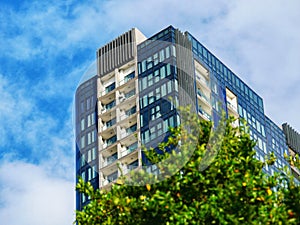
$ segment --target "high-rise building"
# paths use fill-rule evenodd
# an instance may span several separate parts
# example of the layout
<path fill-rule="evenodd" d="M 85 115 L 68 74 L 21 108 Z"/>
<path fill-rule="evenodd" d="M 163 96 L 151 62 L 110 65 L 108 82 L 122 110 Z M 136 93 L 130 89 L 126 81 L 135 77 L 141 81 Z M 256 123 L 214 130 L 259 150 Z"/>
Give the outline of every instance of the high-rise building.
<path fill-rule="evenodd" d="M 289 166 L 283 157 L 284 153 L 289 154 L 284 133 L 281 128 L 269 119 L 264 113 L 263 99 L 245 83 L 195 38 L 188 32 L 183 33 L 174 27 L 170 26 L 147 39 L 138 29 L 132 29 L 99 49 L 97 53 L 97 69 L 77 87 L 75 103 L 76 139 L 76 175 L 92 183 L 95 188 L 108 188 L 119 176 L 137 168 L 147 161 L 141 150 L 141 145 L 154 148 L 168 137 L 168 128 L 179 125 L 181 120 L 178 110 L 178 106 L 191 105 L 191 110 L 199 115 L 203 120 L 212 120 L 216 125 L 220 119 L 222 111 L 225 111 L 227 116 L 233 116 L 237 118 L 235 126 L 239 125 L 240 118 L 246 120 L 250 128 L 250 136 L 257 141 L 256 150 L 258 159 L 264 160 L 265 155 L 274 152 L 277 158 L 275 166 L 264 167 L 265 172 L 270 174 L 284 166 Z M 81 209 L 87 201 L 84 195 L 77 193 L 77 209 Z M 149 172 L 155 173 L 157 169 L 155 165 L 149 166 Z"/>

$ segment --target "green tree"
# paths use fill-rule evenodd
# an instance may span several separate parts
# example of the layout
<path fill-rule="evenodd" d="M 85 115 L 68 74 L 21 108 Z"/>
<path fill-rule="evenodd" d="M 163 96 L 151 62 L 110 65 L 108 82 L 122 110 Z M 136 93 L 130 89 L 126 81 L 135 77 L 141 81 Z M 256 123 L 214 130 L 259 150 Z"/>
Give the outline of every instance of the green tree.
<path fill-rule="evenodd" d="M 76 221 L 78 225 L 87 224 L 91 225 L 104 224 L 196 224 L 300 224 L 300 188 L 286 172 L 281 174 L 276 173 L 272 176 L 267 175 L 261 170 L 265 165 L 274 163 L 274 157 L 270 156 L 264 163 L 254 158 L 255 152 L 254 148 L 255 144 L 250 138 L 247 127 L 243 125 L 236 128 L 231 126 L 233 118 L 220 122 L 221 131 L 217 129 L 212 133 L 212 122 L 201 121 L 196 115 L 189 114 L 187 110 L 183 110 L 182 114 L 189 122 L 187 127 L 185 123 L 177 128 L 172 128 L 170 137 L 166 143 L 162 143 L 159 147 L 162 153 L 158 154 L 154 149 L 148 149 L 145 153 L 152 163 L 156 163 L 160 171 L 158 178 L 142 170 L 131 173 L 130 179 L 120 178 L 112 187 L 110 191 L 94 190 L 90 183 L 85 183 L 80 179 L 76 189 L 90 197 L 90 203 L 81 211 L 76 211 Z M 179 170 L 175 165 L 179 162 L 185 162 Z M 172 160 L 172 164 L 168 159 Z"/>

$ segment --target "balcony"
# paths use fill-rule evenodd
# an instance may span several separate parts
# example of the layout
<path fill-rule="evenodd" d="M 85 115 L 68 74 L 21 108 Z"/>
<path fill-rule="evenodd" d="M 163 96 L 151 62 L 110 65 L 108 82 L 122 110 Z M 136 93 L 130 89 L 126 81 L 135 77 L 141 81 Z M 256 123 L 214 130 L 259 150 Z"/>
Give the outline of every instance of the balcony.
<path fill-rule="evenodd" d="M 101 129 L 102 132 L 106 130 L 116 124 L 116 118 L 114 118 L 104 123 L 103 127 Z"/>
<path fill-rule="evenodd" d="M 119 86 L 121 86 L 126 83 L 129 82 L 129 81 L 134 79 L 135 77 L 135 72 L 133 72 L 124 77 L 124 79 L 119 82 Z"/>
<path fill-rule="evenodd" d="M 131 146 L 126 147 L 126 150 L 122 151 L 121 153 L 121 157 L 125 156 L 136 150 L 138 148 L 138 144 L 136 141 L 135 143 L 130 145 Z"/>
<path fill-rule="evenodd" d="M 104 149 L 114 144 L 117 140 L 117 136 L 115 134 L 114 136 L 104 141 L 102 148 L 103 149 Z"/>
<path fill-rule="evenodd" d="M 212 119 L 211 115 L 210 115 L 200 107 L 199 106 L 199 110 L 198 111 L 201 117 L 206 120 L 211 121 Z"/>
<path fill-rule="evenodd" d="M 196 71 L 196 80 L 204 87 L 208 89 L 209 89 L 210 85 L 208 80 Z"/>
<path fill-rule="evenodd" d="M 106 89 L 100 93 L 100 96 L 103 96 L 109 93 L 115 89 L 116 87 L 115 86 L 115 82 L 110 85 L 104 88 Z"/>
<path fill-rule="evenodd" d="M 197 95 L 202 101 L 203 102 L 209 106 L 210 108 L 211 104 L 209 98 L 201 91 L 202 90 L 198 88 L 197 91 Z"/>
<path fill-rule="evenodd" d="M 117 171 L 113 172 L 113 173 L 106 176 L 106 180 L 104 181 L 104 185 L 105 185 L 114 181 L 118 178 L 118 171 Z"/>
<path fill-rule="evenodd" d="M 130 173 L 130 171 L 132 171 L 138 168 L 138 160 L 135 161 L 128 165 L 124 165 L 122 168 L 122 171 L 123 175 Z"/>
<path fill-rule="evenodd" d="M 123 120 L 131 116 L 132 114 L 133 116 L 136 112 L 136 106 L 135 106 L 131 108 L 130 109 L 125 111 L 124 114 L 123 113 L 120 117 L 121 120 Z"/>
<path fill-rule="evenodd" d="M 103 167 L 104 167 L 111 164 L 117 160 L 118 158 L 117 152 L 112 155 L 108 157 L 104 160 Z"/>
<path fill-rule="evenodd" d="M 112 108 L 116 106 L 116 104 L 115 100 L 112 101 L 103 106 L 102 110 L 101 111 L 102 114 L 112 109 Z"/>
<path fill-rule="evenodd" d="M 229 101 L 227 101 L 227 107 L 229 115 L 231 115 L 235 117 L 236 118 L 240 117 L 239 116 L 237 109 L 238 108 Z"/>
<path fill-rule="evenodd" d="M 134 125 L 130 127 L 125 129 L 126 130 L 121 133 L 121 137 L 122 139 L 130 135 L 136 131 L 137 129 L 137 124 Z"/>

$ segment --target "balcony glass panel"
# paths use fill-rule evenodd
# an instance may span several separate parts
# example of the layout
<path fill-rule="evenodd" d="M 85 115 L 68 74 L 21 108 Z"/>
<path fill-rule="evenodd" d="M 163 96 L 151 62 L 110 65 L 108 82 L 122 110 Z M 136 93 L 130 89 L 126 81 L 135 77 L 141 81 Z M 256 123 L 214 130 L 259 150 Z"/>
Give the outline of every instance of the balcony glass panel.
<path fill-rule="evenodd" d="M 107 158 L 104 163 L 104 166 L 108 165 L 112 163 L 118 159 L 118 157 L 117 152 L 115 153 L 111 156 L 107 157 Z"/>
<path fill-rule="evenodd" d="M 115 123 L 116 125 L 116 118 L 114 118 L 106 122 L 106 127 L 108 128 L 114 125 Z"/>
<path fill-rule="evenodd" d="M 134 89 L 130 91 L 125 94 L 125 99 L 127 99 L 133 96 L 134 94 L 135 96 L 135 89 Z"/>
<path fill-rule="evenodd" d="M 105 105 L 105 109 L 108 110 L 114 107 L 115 105 L 115 100 L 113 100 L 113 101 Z"/>
<path fill-rule="evenodd" d="M 115 89 L 115 82 L 105 88 L 105 93 L 109 93 L 111 91 Z"/>
<path fill-rule="evenodd" d="M 136 131 L 137 127 L 137 124 L 134 125 L 126 129 L 126 133 L 129 134 L 130 134 Z"/>
<path fill-rule="evenodd" d="M 136 113 L 136 106 L 135 106 L 130 109 L 126 111 L 125 112 L 126 115 L 129 116 L 135 113 Z"/>
<path fill-rule="evenodd" d="M 117 179 L 118 177 L 118 172 L 117 171 L 107 176 L 108 183 L 109 182 L 111 182 Z"/>
<path fill-rule="evenodd" d="M 117 136 L 116 135 L 106 140 L 107 146 L 109 146 L 115 143 L 117 139 Z"/>
<path fill-rule="evenodd" d="M 211 120 L 211 116 L 205 111 L 204 111 L 200 106 L 198 111 L 205 117 L 209 120 Z"/>

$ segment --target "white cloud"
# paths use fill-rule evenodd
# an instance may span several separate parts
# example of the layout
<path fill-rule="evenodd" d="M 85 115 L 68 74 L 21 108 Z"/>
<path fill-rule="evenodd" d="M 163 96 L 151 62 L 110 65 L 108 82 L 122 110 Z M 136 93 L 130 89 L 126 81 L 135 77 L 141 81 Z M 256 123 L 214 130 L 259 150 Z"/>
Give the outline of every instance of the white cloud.
<path fill-rule="evenodd" d="M 44 167 L 18 161 L 14 161 L 12 162 L 2 162 L 0 168 L 0 216 L 2 224 L 11 225 L 21 224 L 24 225 L 54 225 L 62 225 L 71 224 L 74 220 L 74 182 L 57 177 L 56 174 L 49 175 Z"/>

